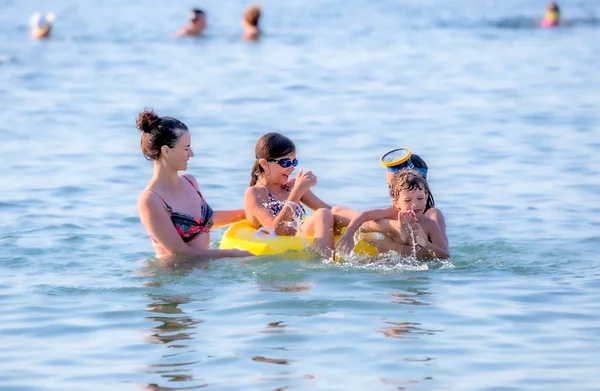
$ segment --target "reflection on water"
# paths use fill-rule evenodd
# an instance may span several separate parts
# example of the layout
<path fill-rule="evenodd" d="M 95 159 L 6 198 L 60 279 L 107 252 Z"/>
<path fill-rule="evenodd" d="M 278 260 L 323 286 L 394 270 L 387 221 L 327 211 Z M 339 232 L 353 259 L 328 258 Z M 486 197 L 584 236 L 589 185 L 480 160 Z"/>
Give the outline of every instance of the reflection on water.
<path fill-rule="evenodd" d="M 431 304 L 416 298 L 426 298 L 432 296 L 427 287 L 417 287 L 416 285 L 428 281 L 428 278 L 411 278 L 409 277 L 401 281 L 404 286 L 402 292 L 393 291 L 387 294 L 392 298 L 391 302 L 394 304 L 413 306 L 427 306 Z M 391 321 L 386 318 L 382 318 L 384 325 L 380 330 L 386 337 L 393 338 L 406 338 L 408 334 L 415 335 L 431 335 L 442 330 L 428 330 L 422 327 L 421 323 L 406 321 Z"/>
<path fill-rule="evenodd" d="M 408 336 L 408 334 L 432 335 L 443 330 L 429 330 L 422 328 L 420 323 L 404 322 L 384 321 L 385 327 L 382 328 L 381 331 L 386 337 L 393 338 L 403 338 Z"/>
<path fill-rule="evenodd" d="M 412 385 L 422 382 L 419 380 L 410 379 L 388 378 L 382 378 L 381 381 L 383 384 L 396 386 L 396 390 L 400 390 L 400 391 L 412 389 L 408 386 Z M 425 377 L 421 380 L 433 380 L 433 378 L 431 377 Z"/>
<path fill-rule="evenodd" d="M 187 341 L 194 338 L 196 326 L 204 321 L 200 319 L 196 319 L 186 314 L 180 306 L 191 302 L 190 296 L 173 296 L 149 294 L 148 297 L 154 301 L 147 305 L 147 311 L 157 314 L 145 318 L 160 325 L 151 328 L 147 341 L 152 344 L 164 344 L 171 349 L 185 349 L 189 347 Z M 181 354 L 194 353 L 192 348 L 178 353 L 162 354 L 161 359 L 170 359 L 168 363 L 164 362 L 149 364 L 143 372 L 157 375 L 169 382 L 190 382 L 197 381 L 191 373 L 194 366 L 198 365 L 200 361 L 171 362 L 173 358 Z M 163 387 L 154 383 L 144 386 L 148 390 L 194 389 L 204 387 L 207 385 L 189 386 L 175 388 Z"/>
<path fill-rule="evenodd" d="M 153 329 L 154 333 L 150 336 L 149 340 L 158 343 L 170 344 L 171 342 L 191 339 L 193 334 L 189 332 L 194 329 L 196 325 L 203 321 L 185 315 L 183 311 L 177 306 L 190 302 L 180 297 L 175 298 L 163 297 L 157 297 L 153 295 L 148 295 L 159 302 L 148 304 L 148 310 L 152 312 L 168 315 L 178 314 L 183 316 L 150 316 L 145 319 L 163 323 Z M 188 345 L 183 344 L 178 345 L 170 345 L 171 348 L 183 348 Z"/>
<path fill-rule="evenodd" d="M 184 259 L 180 259 L 172 257 L 167 257 L 159 259 L 150 256 L 146 261 L 145 266 L 139 274 L 150 276 L 161 276 L 166 274 L 173 276 L 185 276 L 198 269 L 208 270 L 208 268 L 214 260 L 196 259 L 192 257 Z"/>
<path fill-rule="evenodd" d="M 288 365 L 290 362 L 290 360 L 284 359 L 274 358 L 270 358 L 259 356 L 256 356 L 252 357 L 252 361 L 260 362 L 276 364 L 281 365 Z"/>
<path fill-rule="evenodd" d="M 397 304 L 416 305 L 428 305 L 430 304 L 415 299 L 415 296 L 424 295 L 430 295 L 426 292 L 418 292 L 420 293 L 413 294 L 393 293 L 389 293 L 389 296 L 392 296 L 393 298 L 392 302 Z"/>
<path fill-rule="evenodd" d="M 510 18 L 506 18 L 490 22 L 490 26 L 505 29 L 536 29 L 541 28 L 540 23 L 541 19 L 526 17 L 512 17 Z M 559 28 L 591 27 L 600 27 L 600 19 L 593 17 L 587 18 L 570 18 L 562 19 Z"/>
<path fill-rule="evenodd" d="M 310 283 L 300 282 L 296 283 L 291 283 L 283 284 L 281 283 L 277 284 L 273 284 L 261 283 L 262 287 L 260 289 L 261 292 L 285 292 L 289 293 L 304 292 L 310 290 L 312 286 Z"/>
<path fill-rule="evenodd" d="M 276 322 L 271 322 L 267 324 L 267 328 L 264 330 L 259 331 L 260 333 L 267 334 L 283 334 L 289 331 L 286 330 L 287 325 L 283 324 L 283 321 L 278 321 Z"/>
<path fill-rule="evenodd" d="M 541 27 L 542 17 L 520 16 L 513 16 L 498 19 L 469 21 L 461 20 L 446 20 L 437 23 L 438 27 L 449 29 L 469 29 L 492 28 L 514 30 L 531 30 L 535 29 L 546 30 L 558 30 L 566 28 L 600 28 L 600 19 L 594 16 L 584 17 L 571 17 L 561 18 L 560 26 L 549 29 L 545 29 Z"/>

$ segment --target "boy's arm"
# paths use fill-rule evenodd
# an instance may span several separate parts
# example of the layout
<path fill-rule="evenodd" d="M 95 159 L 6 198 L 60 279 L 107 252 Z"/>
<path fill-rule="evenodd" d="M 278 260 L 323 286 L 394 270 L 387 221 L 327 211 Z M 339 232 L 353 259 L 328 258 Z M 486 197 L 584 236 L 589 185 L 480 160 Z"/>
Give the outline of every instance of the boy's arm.
<path fill-rule="evenodd" d="M 421 220 L 419 230 L 423 232 L 415 234 L 425 236 L 425 246 L 417 244 L 414 245 L 410 242 L 403 241 L 400 232 L 401 226 L 397 220 L 387 220 L 365 223 L 363 226 L 367 225 L 369 230 L 373 228 L 379 231 L 389 233 L 382 239 L 368 239 L 367 242 L 377 248 L 380 253 L 385 253 L 391 251 L 395 251 L 401 256 L 409 256 L 413 255 L 420 260 L 424 260 L 445 259 L 450 257 L 449 252 L 440 229 L 436 222 L 430 219 L 425 219 Z M 430 242 L 427 238 L 431 238 Z"/>
<path fill-rule="evenodd" d="M 440 259 L 445 259 L 450 258 L 450 253 L 442 232 L 437 222 L 426 217 L 421 223 L 421 227 L 425 229 L 424 230 L 426 234 L 429 239 L 424 247 L 433 257 Z"/>

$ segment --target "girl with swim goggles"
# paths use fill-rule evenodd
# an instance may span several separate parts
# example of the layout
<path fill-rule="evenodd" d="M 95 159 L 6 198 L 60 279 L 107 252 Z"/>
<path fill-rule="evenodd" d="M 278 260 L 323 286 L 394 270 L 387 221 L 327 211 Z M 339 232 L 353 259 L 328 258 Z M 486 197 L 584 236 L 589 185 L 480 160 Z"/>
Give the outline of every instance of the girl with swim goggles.
<path fill-rule="evenodd" d="M 278 133 L 267 133 L 258 140 L 255 149 L 255 162 L 252 168 L 250 186 L 245 192 L 244 199 L 246 218 L 255 229 L 266 228 L 277 235 L 286 236 L 304 235 L 314 237 L 314 247 L 325 257 L 332 257 L 334 245 L 334 218 L 330 206 L 313 193 L 312 189 L 317 183 L 317 178 L 312 171 L 304 171 L 300 169 L 295 177 L 290 177 L 298 164 L 296 157 L 296 148 L 293 142 L 285 136 Z M 311 216 L 307 216 L 303 205 L 315 211 Z"/>

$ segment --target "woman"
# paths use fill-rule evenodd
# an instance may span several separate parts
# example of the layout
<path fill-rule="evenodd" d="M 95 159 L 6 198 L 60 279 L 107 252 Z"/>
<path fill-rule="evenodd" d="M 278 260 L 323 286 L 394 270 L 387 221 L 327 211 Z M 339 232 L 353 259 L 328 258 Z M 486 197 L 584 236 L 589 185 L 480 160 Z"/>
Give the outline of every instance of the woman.
<path fill-rule="evenodd" d="M 153 111 L 144 110 L 139 114 L 136 124 L 141 133 L 141 148 L 144 156 L 154 164 L 154 175 L 140 196 L 138 206 L 141 220 L 151 237 L 157 258 L 180 258 L 193 257 L 199 259 L 212 259 L 230 257 L 242 257 L 252 255 L 248 252 L 239 250 L 210 250 L 210 229 L 236 222 L 245 218 L 244 210 L 215 211 L 209 206 L 199 189 L 196 179 L 191 174 L 179 175 L 179 171 L 186 170 L 188 160 L 195 155 L 191 148 L 191 135 L 186 125 L 173 117 L 160 117 Z"/>

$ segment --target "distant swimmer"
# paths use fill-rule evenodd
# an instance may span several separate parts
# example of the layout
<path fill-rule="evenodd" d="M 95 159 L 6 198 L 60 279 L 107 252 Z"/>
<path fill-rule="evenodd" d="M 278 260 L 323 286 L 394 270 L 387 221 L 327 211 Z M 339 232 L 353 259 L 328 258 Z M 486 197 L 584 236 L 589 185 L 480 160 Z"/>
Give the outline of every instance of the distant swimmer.
<path fill-rule="evenodd" d="M 50 13 L 37 13 L 33 14 L 30 20 L 31 28 L 31 34 L 32 38 L 37 39 L 45 39 L 49 38 L 51 33 L 52 27 L 55 17 L 53 13 L 49 12 Z"/>
<path fill-rule="evenodd" d="M 185 36 L 201 36 L 206 28 L 206 17 L 205 13 L 201 10 L 196 8 L 193 8 L 190 13 L 189 21 L 190 21 L 188 25 L 182 28 L 176 32 L 176 36 L 180 37 Z"/>
<path fill-rule="evenodd" d="M 244 32 L 242 37 L 246 40 L 250 40 L 255 41 L 259 39 L 261 32 L 259 26 L 259 22 L 261 15 L 261 10 L 259 6 L 255 5 L 251 7 L 244 13 L 242 21 L 242 25 Z"/>
<path fill-rule="evenodd" d="M 556 27 L 560 25 L 560 9 L 556 3 L 553 2 L 548 5 L 543 19 L 541 23 L 541 27 L 545 28 L 549 28 Z"/>

